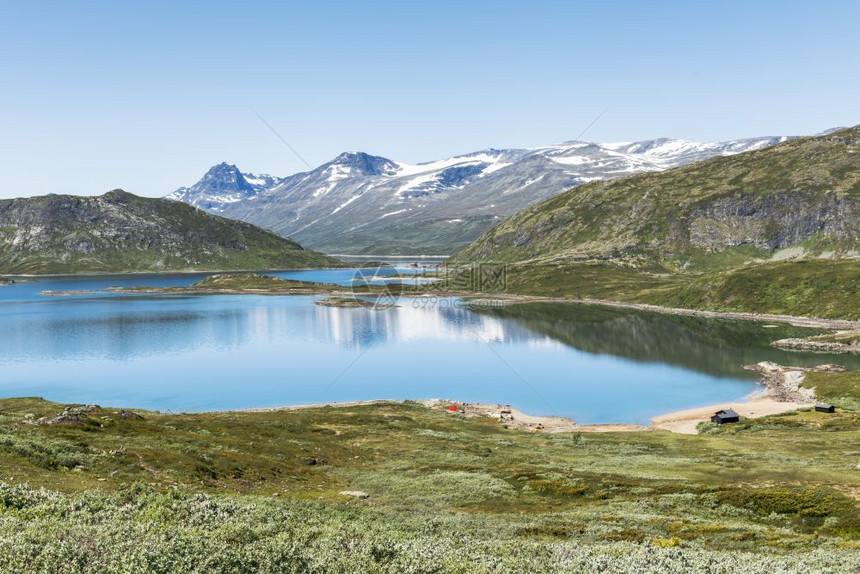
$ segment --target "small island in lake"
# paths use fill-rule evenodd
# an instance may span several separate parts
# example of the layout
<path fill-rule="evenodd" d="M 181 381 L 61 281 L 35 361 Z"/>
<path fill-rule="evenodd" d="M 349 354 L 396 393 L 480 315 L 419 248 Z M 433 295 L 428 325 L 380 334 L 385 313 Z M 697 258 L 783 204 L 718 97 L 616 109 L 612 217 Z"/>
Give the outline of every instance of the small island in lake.
<path fill-rule="evenodd" d="M 374 307 L 374 303 L 371 301 L 353 298 L 351 297 L 338 297 L 334 296 L 314 300 L 314 303 L 319 306 L 330 307 L 355 308 L 370 308 Z"/>
<path fill-rule="evenodd" d="M 267 294 L 278 295 L 326 293 L 345 290 L 336 284 L 319 283 L 277 278 L 272 276 L 253 273 L 222 273 L 209 276 L 188 286 L 164 287 L 139 286 L 131 287 L 109 287 L 106 291 L 113 293 L 159 294 Z"/>

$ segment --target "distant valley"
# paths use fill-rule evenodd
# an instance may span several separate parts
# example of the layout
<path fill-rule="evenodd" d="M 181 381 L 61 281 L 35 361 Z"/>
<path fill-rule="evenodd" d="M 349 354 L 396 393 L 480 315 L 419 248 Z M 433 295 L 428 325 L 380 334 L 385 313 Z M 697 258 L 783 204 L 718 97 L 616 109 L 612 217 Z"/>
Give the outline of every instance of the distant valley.
<path fill-rule="evenodd" d="M 713 157 L 732 155 L 768 147 L 791 138 L 782 136 L 754 138 L 718 143 L 700 143 L 664 138 L 646 141 L 605 144 L 574 142 L 529 149 L 489 149 L 424 164 L 409 164 L 360 152 L 345 153 L 313 170 L 284 177 L 243 173 L 236 166 L 225 163 L 214 166 L 194 186 L 179 188 L 167 197 L 211 212 L 262 226 L 319 251 L 343 254 L 370 254 L 447 255 L 463 248 L 508 215 L 579 185 L 639 173 L 660 171 Z"/>

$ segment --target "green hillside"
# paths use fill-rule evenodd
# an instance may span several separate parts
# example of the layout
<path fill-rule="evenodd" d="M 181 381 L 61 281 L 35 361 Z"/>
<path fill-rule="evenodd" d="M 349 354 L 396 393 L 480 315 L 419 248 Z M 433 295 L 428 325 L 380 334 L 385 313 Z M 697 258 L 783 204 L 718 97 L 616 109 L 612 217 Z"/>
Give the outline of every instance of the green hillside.
<path fill-rule="evenodd" d="M 253 225 L 212 215 L 182 203 L 162 199 L 142 198 L 118 189 L 97 197 L 83 197 L 56 195 L 0 201 L 0 272 L 8 274 L 38 274 L 185 270 L 270 269 L 322 267 L 342 265 L 339 261 L 319 253 L 303 249 L 299 244 Z"/>
<path fill-rule="evenodd" d="M 752 260 L 806 256 L 830 256 L 857 255 L 860 248 L 860 126 L 829 134 L 793 140 L 767 149 L 713 159 L 659 173 L 649 173 L 580 186 L 524 210 L 492 229 L 459 255 L 459 260 L 532 261 L 575 261 L 597 259 L 619 259 L 656 262 L 672 270 L 705 270 L 730 266 Z"/>
<path fill-rule="evenodd" d="M 566 297 L 610 299 L 700 309 L 756 312 L 858 319 L 860 315 L 860 126 L 825 135 L 798 139 L 758 151 L 713 159 L 660 173 L 650 173 L 580 186 L 532 207 L 502 222 L 453 259 L 453 264 L 480 261 L 508 262 L 507 287 L 512 292 Z"/>

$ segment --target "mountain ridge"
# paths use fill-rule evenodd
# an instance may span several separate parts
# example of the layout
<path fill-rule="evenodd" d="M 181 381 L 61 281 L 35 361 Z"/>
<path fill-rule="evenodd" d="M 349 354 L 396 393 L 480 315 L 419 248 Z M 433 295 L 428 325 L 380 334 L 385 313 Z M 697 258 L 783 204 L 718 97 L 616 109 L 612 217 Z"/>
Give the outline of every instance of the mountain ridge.
<path fill-rule="evenodd" d="M 515 149 L 486 149 L 436 161 L 411 164 L 361 152 L 346 152 L 314 169 L 273 180 L 273 186 L 256 188 L 251 194 L 228 186 L 220 192 L 202 180 L 190 188 L 182 188 L 167 196 L 214 212 L 260 225 L 296 239 L 313 248 L 336 253 L 447 254 L 463 248 L 503 218 L 576 185 L 647 171 L 658 171 L 710 157 L 763 148 L 791 138 L 783 135 L 704 144 L 668 138 L 605 144 L 572 141 L 543 147 Z"/>
<path fill-rule="evenodd" d="M 205 210 L 217 210 L 219 205 L 253 197 L 258 192 L 275 186 L 284 179 L 265 174 L 257 174 L 243 173 L 233 164 L 222 162 L 210 168 L 200 181 L 190 187 L 182 187 L 169 194 L 164 198 L 186 203 Z"/>
<path fill-rule="evenodd" d="M 799 138 L 743 154 L 715 158 L 658 173 L 639 174 L 576 187 L 526 209 L 492 229 L 457 256 L 462 259 L 544 262 L 654 258 L 676 269 L 700 268 L 719 254 L 724 265 L 728 256 L 736 263 L 780 256 L 788 258 L 811 254 L 817 256 L 860 255 L 860 126 L 821 135 Z"/>
<path fill-rule="evenodd" d="M 298 243 L 247 223 L 227 219 L 182 203 L 160 199 L 140 197 L 116 188 L 100 196 L 49 195 L 30 198 L 0 200 L 0 272 L 7 274 L 39 274 L 103 272 L 194 270 L 281 269 L 340 265 L 339 261 L 304 248 Z"/>

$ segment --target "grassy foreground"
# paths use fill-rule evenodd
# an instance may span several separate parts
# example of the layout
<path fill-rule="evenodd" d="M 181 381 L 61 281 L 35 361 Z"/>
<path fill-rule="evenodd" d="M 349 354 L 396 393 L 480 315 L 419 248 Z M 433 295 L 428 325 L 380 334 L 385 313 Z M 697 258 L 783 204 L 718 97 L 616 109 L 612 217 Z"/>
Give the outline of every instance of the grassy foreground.
<path fill-rule="evenodd" d="M 659 432 L 544 435 L 505 429 L 490 419 L 469 418 L 411 403 L 246 413 L 169 414 L 101 408 L 86 412 L 67 411 L 59 424 L 30 424 L 56 418 L 66 407 L 38 399 L 5 399 L 0 404 L 0 572 L 527 572 L 734 572 L 741 562 L 745 572 L 848 572 L 860 566 L 860 516 L 858 512 L 860 415 L 845 410 L 834 415 L 805 412 L 748 421 L 728 429 L 704 427 L 700 437 Z M 840 391 L 854 397 L 858 388 L 848 386 Z"/>

